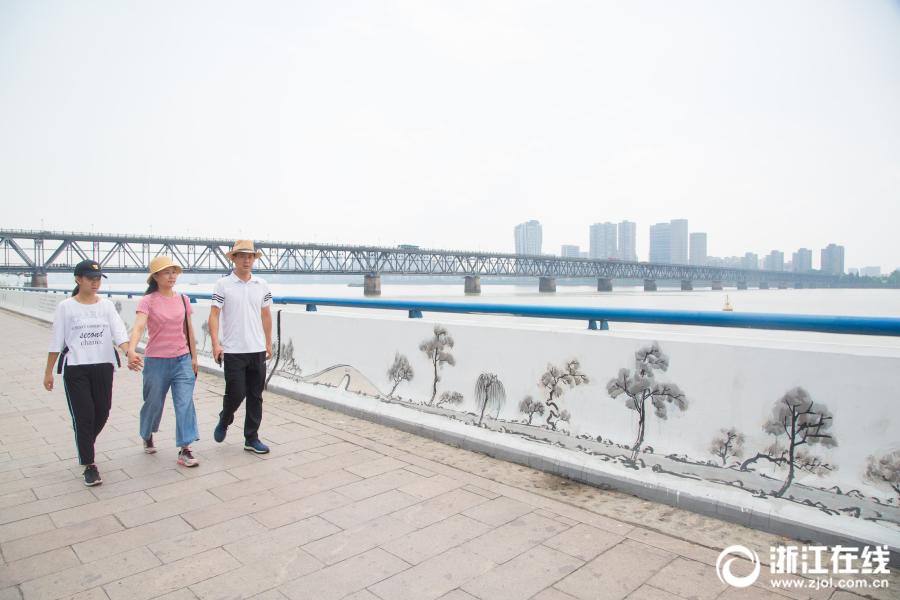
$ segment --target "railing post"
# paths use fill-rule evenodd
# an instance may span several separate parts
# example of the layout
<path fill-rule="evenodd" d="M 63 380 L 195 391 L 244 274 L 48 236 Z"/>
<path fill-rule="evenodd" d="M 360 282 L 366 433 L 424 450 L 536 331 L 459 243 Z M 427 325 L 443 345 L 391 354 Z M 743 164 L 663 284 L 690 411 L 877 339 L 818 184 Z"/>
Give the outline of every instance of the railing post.
<path fill-rule="evenodd" d="M 306 307 L 306 312 L 317 312 L 317 308 L 316 305 L 312 304 L 307 304 Z"/>
<path fill-rule="evenodd" d="M 598 325 L 597 320 L 589 320 L 589 330 L 609 330 L 609 326 L 608 321 L 604 320 L 600 320 L 599 328 Z"/>
<path fill-rule="evenodd" d="M 423 318 L 422 312 L 419 310 L 409 310 L 409 318 Z"/>

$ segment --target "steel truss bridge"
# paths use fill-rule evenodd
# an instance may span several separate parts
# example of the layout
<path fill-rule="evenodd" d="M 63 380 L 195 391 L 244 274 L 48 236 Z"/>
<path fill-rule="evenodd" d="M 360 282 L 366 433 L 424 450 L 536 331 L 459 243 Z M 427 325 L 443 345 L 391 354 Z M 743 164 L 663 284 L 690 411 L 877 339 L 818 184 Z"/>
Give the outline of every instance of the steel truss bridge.
<path fill-rule="evenodd" d="M 254 272 L 262 274 L 331 274 L 493 277 L 630 279 L 733 282 L 747 282 L 825 285 L 838 282 L 839 277 L 832 275 L 678 265 L 488 253 L 448 250 L 429 250 L 261 241 L 255 241 L 255 248 L 263 254 L 254 267 Z M 106 273 L 147 273 L 150 260 L 159 254 L 167 255 L 187 273 L 226 273 L 231 271 L 231 263 L 224 254 L 232 248 L 234 240 L 0 229 L 0 273 L 40 275 L 50 273 L 71 273 L 76 263 L 88 259 L 98 261 Z"/>

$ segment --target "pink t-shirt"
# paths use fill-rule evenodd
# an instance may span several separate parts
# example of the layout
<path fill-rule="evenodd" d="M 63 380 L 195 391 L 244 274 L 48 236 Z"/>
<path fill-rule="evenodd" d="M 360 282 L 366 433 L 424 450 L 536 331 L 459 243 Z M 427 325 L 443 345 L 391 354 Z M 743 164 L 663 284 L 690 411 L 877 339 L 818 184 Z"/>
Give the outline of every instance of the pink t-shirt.
<path fill-rule="evenodd" d="M 155 292 L 143 297 L 136 310 L 149 316 L 147 321 L 149 336 L 144 355 L 153 358 L 172 358 L 181 356 L 190 352 L 184 332 L 185 306 L 188 314 L 193 314 L 194 311 L 185 297 L 176 293 L 174 297 L 167 298 Z"/>

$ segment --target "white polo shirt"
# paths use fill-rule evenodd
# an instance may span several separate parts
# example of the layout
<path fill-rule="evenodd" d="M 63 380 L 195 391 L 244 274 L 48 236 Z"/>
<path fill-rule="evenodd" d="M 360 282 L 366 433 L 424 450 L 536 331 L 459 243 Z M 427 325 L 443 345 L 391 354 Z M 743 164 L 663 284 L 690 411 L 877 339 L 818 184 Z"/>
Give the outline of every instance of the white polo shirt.
<path fill-rule="evenodd" d="M 272 304 L 272 296 L 266 281 L 251 274 L 250 280 L 246 283 L 233 273 L 216 281 L 212 295 L 212 305 L 221 308 L 220 332 L 219 341 L 225 353 L 234 354 L 265 351 L 265 337 L 262 326 L 261 309 Z"/>

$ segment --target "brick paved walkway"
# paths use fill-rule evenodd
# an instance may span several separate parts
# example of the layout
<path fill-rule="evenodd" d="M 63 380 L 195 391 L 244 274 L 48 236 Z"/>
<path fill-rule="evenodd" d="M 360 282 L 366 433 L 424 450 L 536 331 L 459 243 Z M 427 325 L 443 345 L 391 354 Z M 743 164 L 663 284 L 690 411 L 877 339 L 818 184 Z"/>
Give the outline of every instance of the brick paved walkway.
<path fill-rule="evenodd" d="M 555 478 L 269 394 L 261 434 L 273 452 L 261 457 L 242 451 L 240 430 L 233 427 L 224 445 L 210 439 L 221 403 L 222 379 L 201 373 L 195 398 L 203 440 L 192 446 L 202 465 L 190 470 L 175 464 L 172 408 L 166 409 L 155 455 L 143 455 L 137 430 L 141 377 L 124 369 L 116 374 L 112 415 L 97 444 L 97 461 L 104 483 L 97 488 L 85 488 L 77 462 L 71 423 L 59 378 L 52 394 L 41 386 L 49 326 L 0 312 L 0 539 L 0 600 L 241 599 L 467 600 L 520 599 L 560 600 L 628 598 L 634 600 L 721 599 L 856 598 L 847 592 L 776 591 L 760 582 L 744 590 L 722 586 L 713 568 L 719 552 L 557 500 L 523 488 L 529 486 L 566 497 L 566 482 L 537 485 Z M 672 514 L 674 509 L 630 498 L 654 514 Z M 868 590 L 879 599 L 900 588 L 892 575 L 893 590 Z M 715 522 L 714 531 L 735 527 Z"/>

